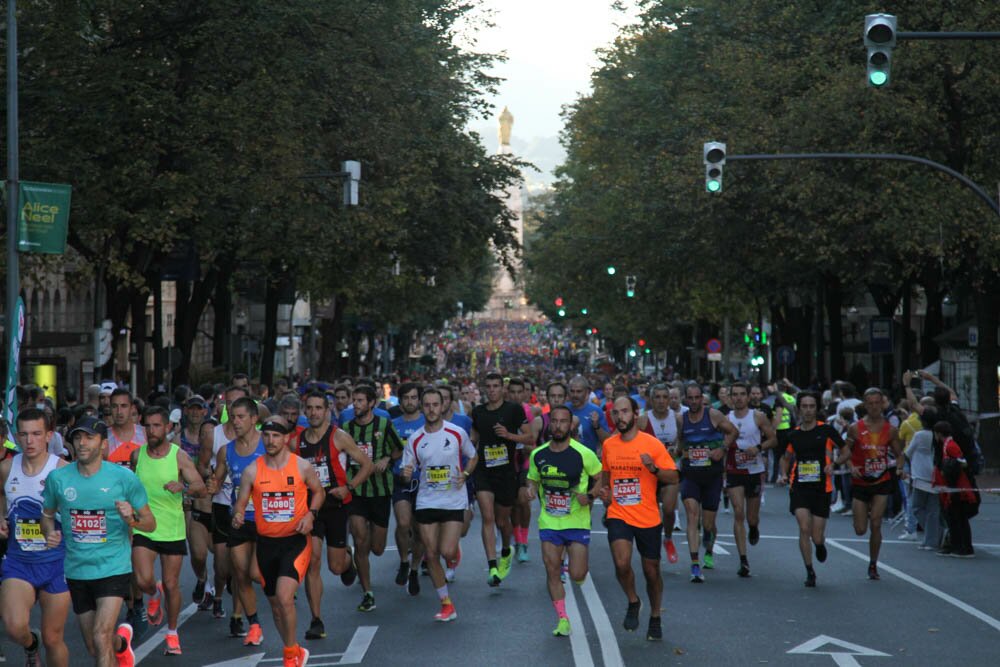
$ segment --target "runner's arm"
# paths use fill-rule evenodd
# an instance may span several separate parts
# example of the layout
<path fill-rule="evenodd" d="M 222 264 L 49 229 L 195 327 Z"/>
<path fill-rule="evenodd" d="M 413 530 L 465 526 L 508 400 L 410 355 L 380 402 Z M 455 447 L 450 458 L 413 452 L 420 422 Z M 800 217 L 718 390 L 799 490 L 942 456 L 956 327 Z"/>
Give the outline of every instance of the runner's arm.
<path fill-rule="evenodd" d="M 191 497 L 199 498 L 203 497 L 207 494 L 207 490 L 201 475 L 197 469 L 193 461 L 187 453 L 182 450 L 178 450 L 178 466 L 181 479 L 187 484 L 187 495 Z"/>
<path fill-rule="evenodd" d="M 852 424 L 848 429 L 844 443 L 840 448 L 840 454 L 835 462 L 838 465 L 842 465 L 849 462 L 852 456 L 853 448 L 857 435 L 856 424 Z M 851 466 L 852 472 L 853 474 L 853 466 Z"/>
<path fill-rule="evenodd" d="M 905 459 L 902 454 L 902 444 L 896 427 L 890 427 L 890 446 L 894 453 L 897 463 L 897 474 L 904 475 L 904 469 Z"/>
<path fill-rule="evenodd" d="M 779 479 L 785 482 L 788 481 L 791 462 L 791 451 L 786 450 L 781 457 L 779 463 Z"/>
<path fill-rule="evenodd" d="M 347 432 L 342 429 L 337 429 L 334 435 L 334 444 L 338 451 L 343 451 L 354 461 L 359 464 L 360 468 L 350 481 L 346 482 L 345 485 L 348 491 L 352 492 L 366 480 L 373 473 L 374 465 L 370 458 L 359 448 L 354 440 Z"/>
<path fill-rule="evenodd" d="M 12 463 L 12 459 L 8 458 L 0 462 L 0 538 L 7 539 L 9 535 L 9 527 L 7 521 L 7 509 L 5 489 L 5 485 L 9 475 Z"/>
<path fill-rule="evenodd" d="M 133 529 L 144 532 L 153 532 L 156 528 L 156 521 L 148 503 L 137 510 L 133 507 L 133 522 L 130 524 Z"/>
<path fill-rule="evenodd" d="M 239 527 L 237 523 L 242 525 L 244 519 L 246 507 L 250 499 L 253 482 L 255 481 L 257 466 L 253 465 L 249 465 L 243 470 L 238 495 L 232 506 L 232 514 L 234 527 Z"/>
<path fill-rule="evenodd" d="M 221 489 L 228 472 L 226 453 L 227 448 L 223 447 L 219 451 L 216 456 L 216 466 L 209 476 L 207 483 L 207 492 L 213 495 Z"/>
<path fill-rule="evenodd" d="M 756 424 L 765 437 L 760 446 L 761 451 L 774 448 L 778 446 L 776 431 L 763 412 L 754 410 Z"/>
<path fill-rule="evenodd" d="M 205 481 L 211 476 L 211 464 L 213 452 L 213 429 L 208 429 L 202 428 L 199 433 L 200 449 L 199 447 L 198 468 L 200 473 Z"/>
<path fill-rule="evenodd" d="M 325 497 L 325 492 L 314 467 L 307 461 L 300 457 L 297 461 L 300 474 L 304 482 L 311 493 L 310 504 L 309 508 L 311 512 L 318 512 L 324 503 Z"/>

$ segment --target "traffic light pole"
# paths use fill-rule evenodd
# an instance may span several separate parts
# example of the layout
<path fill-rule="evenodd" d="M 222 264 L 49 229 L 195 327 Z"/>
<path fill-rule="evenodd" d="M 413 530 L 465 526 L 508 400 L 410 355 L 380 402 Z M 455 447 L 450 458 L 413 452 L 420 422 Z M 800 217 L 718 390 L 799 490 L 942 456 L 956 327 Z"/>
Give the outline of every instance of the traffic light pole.
<path fill-rule="evenodd" d="M 915 163 L 927 166 L 944 173 L 956 179 L 982 199 L 994 213 L 1000 216 L 1000 204 L 995 200 L 979 185 L 963 174 L 943 164 L 925 158 L 907 155 L 890 153 L 791 153 L 787 154 L 764 154 L 726 155 L 726 161 L 772 160 L 885 160 Z"/>
<path fill-rule="evenodd" d="M 895 36 L 897 40 L 1000 40 L 1000 32 L 897 32 Z"/>

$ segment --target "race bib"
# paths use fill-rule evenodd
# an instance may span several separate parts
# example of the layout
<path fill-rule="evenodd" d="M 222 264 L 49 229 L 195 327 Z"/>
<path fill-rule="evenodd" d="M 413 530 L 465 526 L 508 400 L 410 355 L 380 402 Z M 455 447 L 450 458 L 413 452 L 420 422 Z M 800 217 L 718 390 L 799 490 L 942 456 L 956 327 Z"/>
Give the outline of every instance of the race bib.
<path fill-rule="evenodd" d="M 287 523 L 293 520 L 295 512 L 295 501 L 294 492 L 264 492 L 261 499 L 262 501 L 261 514 L 265 522 L 272 523 Z"/>
<path fill-rule="evenodd" d="M 106 514 L 104 510 L 70 510 L 72 540 L 79 544 L 93 544 L 106 543 L 108 535 Z"/>
<path fill-rule="evenodd" d="M 451 466 L 429 466 L 426 470 L 426 479 L 430 488 L 442 491 L 447 490 L 451 488 Z"/>
<path fill-rule="evenodd" d="M 16 522 L 15 529 L 15 538 L 19 545 L 21 550 L 27 552 L 46 550 L 46 542 L 42 533 L 39 519 L 23 519 L 19 518 Z"/>
<path fill-rule="evenodd" d="M 494 446 L 487 446 L 484 448 L 486 463 L 486 467 L 490 468 L 509 464 L 508 451 L 506 445 L 496 445 Z"/>
<path fill-rule="evenodd" d="M 819 482 L 821 478 L 821 469 L 820 462 L 815 460 L 808 461 L 799 461 L 797 465 L 797 477 L 798 481 L 804 483 L 815 482 Z"/>
<path fill-rule="evenodd" d="M 751 465 L 757 460 L 757 454 L 749 454 L 744 450 L 738 450 L 735 453 L 735 463 L 737 468 L 742 469 L 749 469 Z"/>
<path fill-rule="evenodd" d="M 545 497 L 545 512 L 551 516 L 567 516 L 570 512 L 572 495 L 562 491 L 547 491 Z"/>
<path fill-rule="evenodd" d="M 613 498 L 616 503 L 623 506 L 637 505 L 641 502 L 640 486 L 640 482 L 638 478 L 621 478 L 615 480 L 613 486 Z"/>
<path fill-rule="evenodd" d="M 869 459 L 865 459 L 864 472 L 864 477 L 879 477 L 886 471 L 886 461 L 881 458 L 871 458 Z"/>
<path fill-rule="evenodd" d="M 693 447 L 688 449 L 688 455 L 689 465 L 693 467 L 708 467 L 712 464 L 709 458 L 709 449 L 705 447 Z"/>
<path fill-rule="evenodd" d="M 319 479 L 321 486 L 328 489 L 330 486 L 330 479 L 329 468 L 325 462 L 317 462 L 313 461 L 312 465 Z"/>
<path fill-rule="evenodd" d="M 359 448 L 369 459 L 373 459 L 373 452 L 374 448 L 371 443 L 358 443 Z M 351 462 L 355 467 L 360 466 L 359 462 Z"/>

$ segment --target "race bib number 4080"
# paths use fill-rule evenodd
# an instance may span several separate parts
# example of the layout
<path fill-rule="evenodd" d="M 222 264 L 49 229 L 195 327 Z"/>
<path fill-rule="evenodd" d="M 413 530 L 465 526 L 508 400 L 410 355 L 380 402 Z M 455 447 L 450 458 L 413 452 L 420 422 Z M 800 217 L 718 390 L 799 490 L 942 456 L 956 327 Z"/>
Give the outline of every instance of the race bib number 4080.
<path fill-rule="evenodd" d="M 107 518 L 104 510 L 70 510 L 71 528 L 71 534 L 74 542 L 80 544 L 97 544 L 107 542 Z"/>
<path fill-rule="evenodd" d="M 295 498 L 293 492 L 266 492 L 262 494 L 261 503 L 261 514 L 264 521 L 270 523 L 288 523 L 294 518 L 295 510 Z"/>

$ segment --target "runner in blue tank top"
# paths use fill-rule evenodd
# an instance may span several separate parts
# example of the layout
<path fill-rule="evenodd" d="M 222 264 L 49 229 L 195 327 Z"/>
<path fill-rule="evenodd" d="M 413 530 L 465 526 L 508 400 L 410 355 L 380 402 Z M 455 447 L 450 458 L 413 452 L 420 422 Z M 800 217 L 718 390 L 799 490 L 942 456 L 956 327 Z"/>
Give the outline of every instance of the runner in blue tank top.
<path fill-rule="evenodd" d="M 693 382 L 686 387 L 686 397 L 690 410 L 681 417 L 679 446 L 683 453 L 683 479 L 681 485 L 681 495 L 687 515 L 687 532 L 691 561 L 691 581 L 698 584 L 704 582 L 699 561 L 699 517 L 705 532 L 705 557 L 703 563 L 705 569 L 714 569 L 712 549 L 716 533 L 715 520 L 722 491 L 725 453 L 738 436 L 738 431 L 723 413 L 704 404 L 701 387 Z"/>

